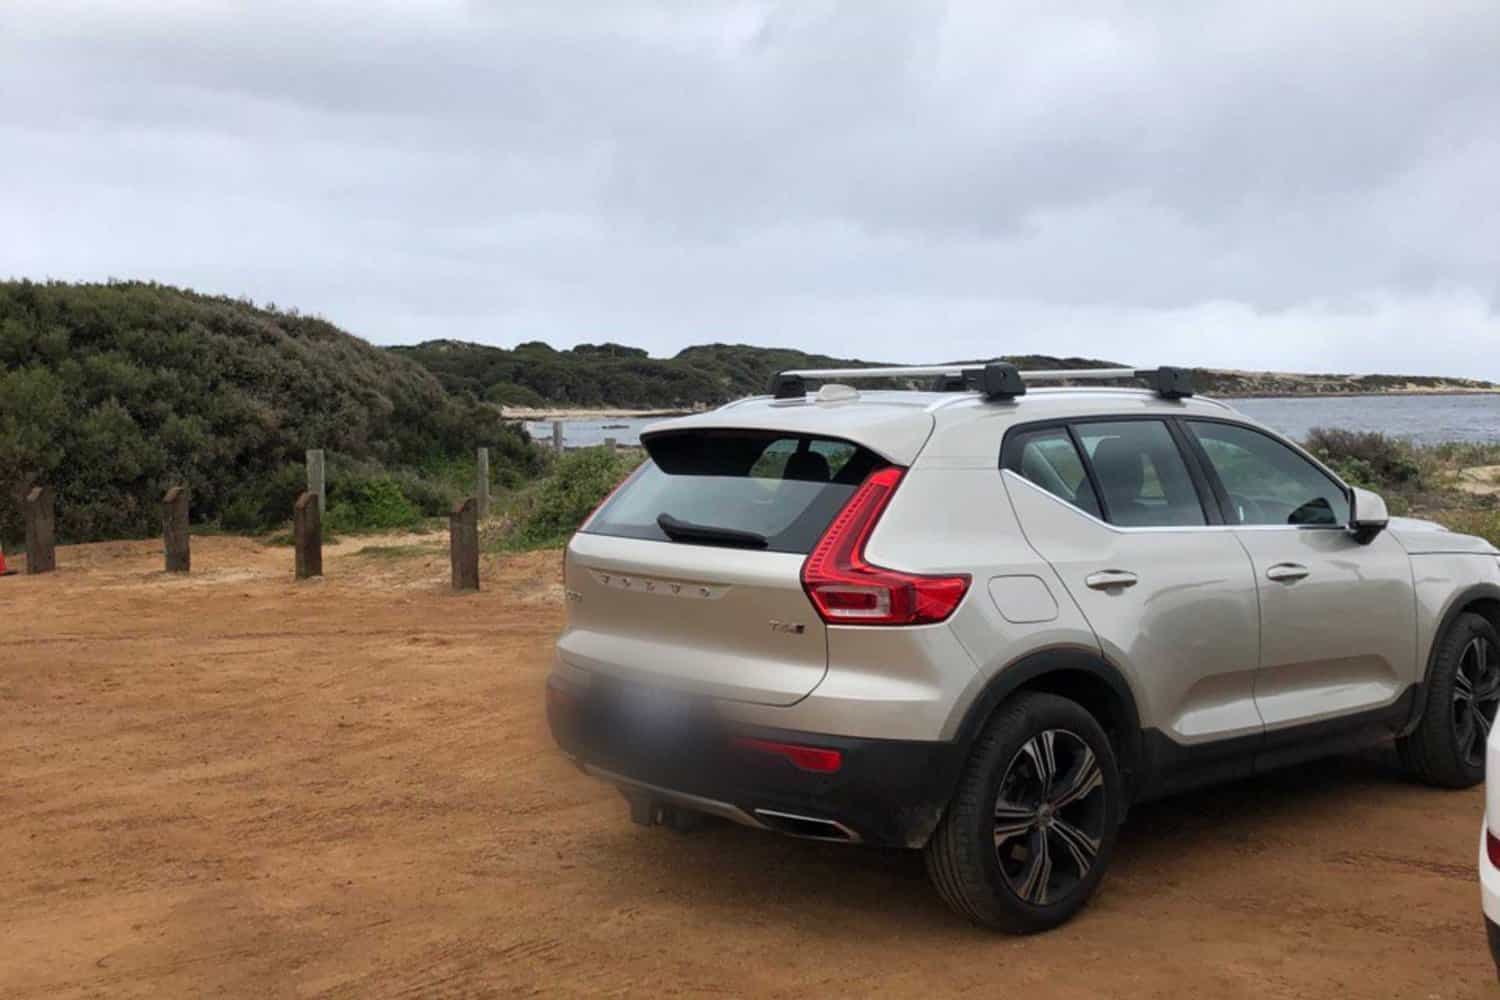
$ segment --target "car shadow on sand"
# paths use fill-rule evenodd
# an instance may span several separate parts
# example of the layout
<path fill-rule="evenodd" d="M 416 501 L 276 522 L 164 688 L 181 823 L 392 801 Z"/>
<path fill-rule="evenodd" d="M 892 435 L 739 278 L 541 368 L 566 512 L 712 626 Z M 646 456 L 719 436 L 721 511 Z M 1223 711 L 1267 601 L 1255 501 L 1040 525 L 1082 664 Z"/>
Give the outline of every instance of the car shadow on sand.
<path fill-rule="evenodd" d="M 717 822 L 692 835 L 636 828 L 611 838 L 610 848 L 631 854 L 629 868 L 659 889 L 730 920 L 742 919 L 749 905 L 764 917 L 781 909 L 790 920 L 826 920 L 873 935 L 950 934 L 969 925 L 947 909 L 928 884 L 921 852 L 830 844 L 779 836 Z M 1451 793 L 1417 788 L 1403 776 L 1393 748 L 1379 748 L 1358 754 L 1331 758 L 1134 806 L 1121 830 L 1105 888 L 1152 884 L 1158 873 L 1213 859 L 1215 863 L 1255 853 L 1291 837 L 1288 831 L 1356 822 L 1358 812 L 1399 790 L 1440 800 Z M 1148 917 L 1153 907 L 1150 893 L 1141 893 L 1135 920 Z M 1310 847 L 1312 861 L 1323 857 Z"/>

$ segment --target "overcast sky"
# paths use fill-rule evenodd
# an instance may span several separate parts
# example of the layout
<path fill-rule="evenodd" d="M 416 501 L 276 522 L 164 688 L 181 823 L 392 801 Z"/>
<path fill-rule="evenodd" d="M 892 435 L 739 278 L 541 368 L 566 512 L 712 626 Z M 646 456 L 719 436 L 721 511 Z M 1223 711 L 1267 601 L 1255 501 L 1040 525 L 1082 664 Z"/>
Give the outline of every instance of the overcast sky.
<path fill-rule="evenodd" d="M 494 343 L 623 341 L 663 355 L 708 340 L 796 346 L 840 355 L 908 361 L 1026 352 L 1092 355 L 1135 363 L 1500 376 L 1500 2 L 1139 3 L 729 2 L 318 0 L 0 0 L 0 277 L 151 279 L 313 311 L 379 344 L 449 337 Z"/>

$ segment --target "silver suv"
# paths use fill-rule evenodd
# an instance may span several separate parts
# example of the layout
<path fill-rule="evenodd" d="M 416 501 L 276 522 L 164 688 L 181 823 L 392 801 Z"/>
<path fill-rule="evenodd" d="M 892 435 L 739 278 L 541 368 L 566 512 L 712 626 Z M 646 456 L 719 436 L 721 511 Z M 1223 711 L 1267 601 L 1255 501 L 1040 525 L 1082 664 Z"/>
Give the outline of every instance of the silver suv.
<path fill-rule="evenodd" d="M 654 425 L 642 435 L 649 457 L 573 536 L 564 559 L 569 618 L 548 683 L 548 715 L 556 740 L 586 771 L 620 787 L 637 821 L 689 828 L 705 814 L 797 836 L 923 849 L 936 888 L 958 912 L 983 925 L 1015 931 L 1045 930 L 1071 917 L 1099 885 L 1130 804 L 1395 737 L 1414 775 L 1439 786 L 1464 787 L 1481 780 L 1485 737 L 1500 698 L 1500 561 L 1489 543 L 1416 520 L 1389 518 L 1378 495 L 1348 486 L 1303 450 L 1218 402 L 1193 396 L 1185 371 L 1024 372 L 994 362 L 983 366 L 789 372 L 776 377 L 772 394 Z M 1143 377 L 1152 388 L 1028 388 L 1029 382 Z M 857 391 L 849 381 L 934 378 L 943 391 Z"/>

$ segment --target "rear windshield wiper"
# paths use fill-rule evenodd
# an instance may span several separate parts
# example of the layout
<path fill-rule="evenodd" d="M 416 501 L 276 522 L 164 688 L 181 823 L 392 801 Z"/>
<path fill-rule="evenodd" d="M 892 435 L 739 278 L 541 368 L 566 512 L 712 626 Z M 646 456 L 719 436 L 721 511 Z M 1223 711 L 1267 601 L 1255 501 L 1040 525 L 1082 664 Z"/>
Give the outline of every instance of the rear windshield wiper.
<path fill-rule="evenodd" d="M 766 548 L 769 543 L 767 537 L 755 532 L 716 526 L 697 524 L 680 520 L 663 511 L 657 518 L 657 524 L 668 537 L 675 541 L 698 541 L 749 548 Z"/>

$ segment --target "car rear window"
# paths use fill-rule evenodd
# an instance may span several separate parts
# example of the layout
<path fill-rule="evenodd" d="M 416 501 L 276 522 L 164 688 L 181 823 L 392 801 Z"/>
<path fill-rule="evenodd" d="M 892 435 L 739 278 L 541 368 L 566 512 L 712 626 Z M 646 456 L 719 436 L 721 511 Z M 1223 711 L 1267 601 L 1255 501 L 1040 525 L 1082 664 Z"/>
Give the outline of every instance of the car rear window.
<path fill-rule="evenodd" d="M 643 468 L 603 507 L 585 529 L 588 533 L 673 542 L 662 521 L 673 527 L 677 541 L 689 544 L 746 545 L 742 537 L 764 539 L 749 546 L 779 552 L 807 553 L 869 473 L 887 463 L 873 452 L 846 441 L 773 432 L 724 430 L 669 433 L 652 436 L 644 442 L 650 456 Z"/>

